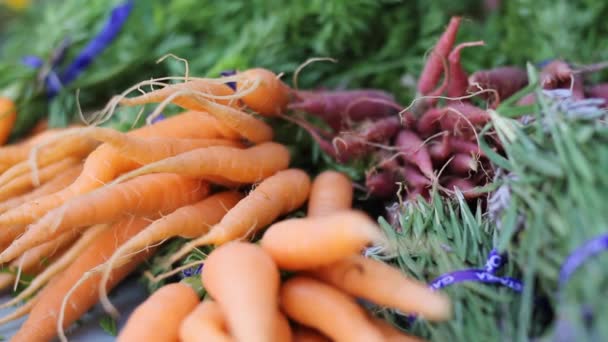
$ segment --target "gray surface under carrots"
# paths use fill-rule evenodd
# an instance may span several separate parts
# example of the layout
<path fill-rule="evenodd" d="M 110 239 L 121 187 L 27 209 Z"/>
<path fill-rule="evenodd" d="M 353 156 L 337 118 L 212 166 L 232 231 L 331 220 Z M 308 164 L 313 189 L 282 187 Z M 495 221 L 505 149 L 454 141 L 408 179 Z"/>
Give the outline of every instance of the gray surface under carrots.
<path fill-rule="evenodd" d="M 130 278 L 113 291 L 110 296 L 112 303 L 117 307 L 121 314 L 117 323 L 118 331 L 125 323 L 135 306 L 143 301 L 147 295 L 145 288 L 134 279 Z M 69 341 L 78 342 L 96 342 L 115 341 L 115 337 L 111 336 L 102 329 L 99 323 L 101 319 L 105 314 L 99 305 L 97 305 L 83 317 L 81 325 L 68 330 L 67 337 Z M 26 319 L 25 317 L 0 327 L 0 335 L 3 341 L 9 341 Z M 0 302 L 8 301 L 11 298 L 7 295 L 0 296 Z M 11 309 L 0 310 L 0 315 L 4 315 L 10 312 Z"/>

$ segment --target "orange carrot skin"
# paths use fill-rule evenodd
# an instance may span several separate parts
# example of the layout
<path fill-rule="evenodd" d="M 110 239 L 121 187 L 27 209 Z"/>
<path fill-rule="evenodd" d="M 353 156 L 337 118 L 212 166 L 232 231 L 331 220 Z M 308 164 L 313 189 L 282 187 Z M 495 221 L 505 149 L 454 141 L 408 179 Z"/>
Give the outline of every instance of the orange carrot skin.
<path fill-rule="evenodd" d="M 69 229 L 77 229 L 91 225 L 114 221 L 123 217 L 127 214 L 146 216 L 171 212 L 177 208 L 204 198 L 209 193 L 209 184 L 198 180 L 185 178 L 174 174 L 160 174 L 140 177 L 126 183 L 108 187 L 76 198 L 49 212 L 38 221 L 29 227 L 21 237 L 13 242 L 11 246 L 0 254 L 0 260 L 9 260 L 17 256 L 26 249 L 37 245 L 49 238 L 54 237 Z"/>
<path fill-rule="evenodd" d="M 225 215 L 217 226 L 212 228 L 207 237 L 209 242 L 218 245 L 236 239 L 243 238 L 270 224 L 280 216 L 290 212 L 303 205 L 308 197 L 310 190 L 310 178 L 304 171 L 297 169 L 288 169 L 277 173 L 261 182 L 258 186 Z"/>
<path fill-rule="evenodd" d="M 232 342 L 233 338 L 228 334 L 227 325 L 224 314 L 218 304 L 214 301 L 206 299 L 201 303 L 182 321 L 179 332 L 179 337 L 181 342 Z"/>
<path fill-rule="evenodd" d="M 179 341 L 179 330 L 182 322 L 196 307 L 199 303 L 199 298 L 196 292 L 188 285 L 184 283 L 173 283 L 164 286 L 156 291 L 152 295 L 136 308 L 129 318 L 125 326 L 122 330 L 117 339 L 118 342 L 130 342 L 139 341 L 154 342 Z"/>
<path fill-rule="evenodd" d="M 347 341 L 360 342 L 384 341 L 382 334 L 368 319 L 364 309 L 359 306 L 353 298 L 328 285 L 308 277 L 297 276 L 290 279 L 283 284 L 280 294 L 280 301 L 283 311 L 292 319 L 301 324 L 315 328 L 335 341 Z"/>
<path fill-rule="evenodd" d="M 158 103 L 163 101 L 173 94 L 179 91 L 190 90 L 216 96 L 228 96 L 234 94 L 234 90 L 224 83 L 201 79 L 195 79 L 185 82 L 168 85 L 167 87 L 152 91 L 149 93 L 134 97 L 121 99 L 120 104 L 127 106 L 141 105 L 151 103 Z M 176 97 L 171 101 L 175 104 L 183 108 L 194 110 L 199 109 L 198 103 L 191 98 L 195 95 L 189 94 Z M 222 104 L 227 105 L 235 100 L 229 100 L 209 99 Z"/>
<path fill-rule="evenodd" d="M 342 173 L 334 171 L 325 171 L 318 175 L 314 180 L 312 184 L 308 206 L 308 216 L 322 216 L 337 211 L 351 208 L 353 199 L 353 187 L 351 179 Z"/>
<path fill-rule="evenodd" d="M 101 264 L 123 243 L 147 226 L 150 221 L 140 218 L 127 218 L 115 224 L 100 235 L 94 243 L 50 284 L 41 291 L 38 301 L 32 310 L 28 318 L 11 341 L 18 342 L 46 342 L 56 337 L 56 326 L 62 301 L 67 293 L 78 280 L 82 277 L 84 273 Z M 64 330 L 90 309 L 98 301 L 99 281 L 102 274 L 98 273 L 86 280 L 73 292 L 68 301 L 64 319 Z M 129 262 L 113 270 L 107 288 L 112 289 L 144 260 L 157 249 L 153 247 L 139 252 Z"/>
<path fill-rule="evenodd" d="M 269 253 L 280 268 L 286 270 L 302 270 L 311 269 L 334 263 L 351 255 L 361 252 L 364 247 L 371 243 L 383 241 L 383 236 L 378 226 L 367 215 L 355 210 L 338 212 L 334 214 L 320 217 L 289 219 L 276 223 L 269 227 L 262 238 L 260 245 Z"/>
<path fill-rule="evenodd" d="M 8 98 L 4 97 L 0 97 L 0 145 L 4 145 L 8 139 L 10 135 L 14 125 L 17 116 L 15 103 Z"/>
<path fill-rule="evenodd" d="M 202 276 L 203 285 L 208 292 L 219 305 L 226 318 L 231 335 L 238 341 L 267 342 L 275 340 L 276 324 L 276 315 L 278 308 L 278 298 L 280 277 L 278 268 L 269 255 L 258 246 L 250 243 L 232 242 L 219 247 L 211 252 L 207 258 Z"/>
<path fill-rule="evenodd" d="M 214 177 L 219 177 L 230 181 L 244 183 L 253 183 L 258 182 L 288 167 L 290 158 L 289 151 L 285 146 L 272 142 L 267 142 L 246 149 L 224 146 L 215 146 L 193 150 L 146 165 L 134 171 L 130 175 L 139 175 L 162 172 L 177 173 L 185 176 L 201 178 Z"/>
<path fill-rule="evenodd" d="M 354 255 L 330 265 L 315 270 L 311 272 L 318 279 L 356 297 L 364 298 L 379 305 L 396 308 L 403 312 L 421 315 L 430 320 L 444 320 L 450 316 L 450 303 L 447 297 L 432 291 L 424 284 L 407 277 L 398 270 L 384 263 L 358 255 Z"/>
<path fill-rule="evenodd" d="M 293 333 L 288 320 L 280 311 L 277 311 L 276 319 L 275 324 L 275 341 L 293 341 Z"/>
<path fill-rule="evenodd" d="M 103 144 L 90 154 L 86 161 L 81 175 L 68 187 L 61 191 L 24 204 L 7 212 L 0 216 L 0 224 L 4 225 L 8 224 L 23 225 L 31 223 L 50 210 L 59 206 L 69 199 L 81 194 L 91 191 L 114 179 L 117 175 L 138 168 L 138 164 L 118 154 L 116 150 L 108 145 Z M 221 138 L 228 130 L 214 118 L 204 113 L 198 112 L 186 112 L 181 114 L 171 117 L 151 125 L 140 128 L 128 133 L 138 137 L 152 137 L 157 136 L 161 137 L 190 138 Z"/>
<path fill-rule="evenodd" d="M 276 116 L 285 112 L 290 99 L 290 88 L 279 79 L 276 74 L 269 70 L 261 68 L 253 68 L 237 74 L 242 77 L 237 83 L 237 89 L 242 89 L 249 86 L 244 83 L 253 81 L 257 78 L 260 79 L 260 84 L 254 91 L 242 97 L 241 100 L 250 108 L 256 112 L 264 116 Z"/>

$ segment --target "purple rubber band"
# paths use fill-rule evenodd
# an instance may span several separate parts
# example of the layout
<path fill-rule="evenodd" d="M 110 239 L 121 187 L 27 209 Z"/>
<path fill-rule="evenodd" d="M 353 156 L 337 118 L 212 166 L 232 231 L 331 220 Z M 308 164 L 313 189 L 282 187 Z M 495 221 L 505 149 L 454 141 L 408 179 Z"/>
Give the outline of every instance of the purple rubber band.
<path fill-rule="evenodd" d="M 573 251 L 565 260 L 561 267 L 559 277 L 559 287 L 562 288 L 567 282 L 573 274 L 587 259 L 608 249 L 608 234 L 601 235 L 586 242 L 581 246 Z"/>
<path fill-rule="evenodd" d="M 493 249 L 488 256 L 485 266 L 485 271 L 490 273 L 494 273 L 503 266 L 506 262 L 506 255 L 502 255 L 498 253 L 499 252 L 494 249 Z"/>
<path fill-rule="evenodd" d="M 151 124 L 154 124 L 167 118 L 165 117 L 161 112 L 158 116 L 151 121 Z"/>
<path fill-rule="evenodd" d="M 113 41 L 124 25 L 132 10 L 134 0 L 127 0 L 126 2 L 113 8 L 110 17 L 107 21 L 102 29 L 83 49 L 75 58 L 73 61 L 59 76 L 54 69 L 61 63 L 64 55 L 65 49 L 69 43 L 67 40 L 62 43 L 62 48 L 56 56 L 54 56 L 51 62 L 51 69 L 45 79 L 45 85 L 48 97 L 51 98 L 57 95 L 64 85 L 68 84 L 78 77 L 107 46 Z M 21 59 L 23 64 L 36 69 L 41 68 L 45 62 L 37 56 L 26 56 Z"/>
<path fill-rule="evenodd" d="M 236 70 L 227 70 L 221 72 L 220 75 L 224 77 L 236 75 Z M 226 84 L 230 87 L 235 91 L 236 91 L 237 87 L 236 82 L 227 82 Z"/>
<path fill-rule="evenodd" d="M 182 278 L 186 278 L 197 275 L 200 275 L 203 267 L 203 264 L 200 264 L 200 265 L 186 269 L 181 272 L 182 274 Z"/>

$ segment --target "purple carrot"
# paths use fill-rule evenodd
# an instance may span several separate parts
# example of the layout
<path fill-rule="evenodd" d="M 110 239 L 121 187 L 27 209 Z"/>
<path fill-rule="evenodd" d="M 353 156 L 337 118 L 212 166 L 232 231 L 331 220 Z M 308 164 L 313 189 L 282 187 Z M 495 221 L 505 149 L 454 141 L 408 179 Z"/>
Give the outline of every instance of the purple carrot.
<path fill-rule="evenodd" d="M 448 190 L 452 190 L 452 191 L 456 188 L 462 192 L 465 199 L 471 199 L 478 198 L 484 194 L 475 190 L 475 186 L 473 182 L 467 179 L 458 178 L 454 178 L 449 180 L 445 186 Z"/>
<path fill-rule="evenodd" d="M 485 156 L 483 152 L 479 147 L 479 146 L 476 142 L 470 141 L 456 137 L 449 137 L 449 144 L 451 152 L 456 153 L 463 153 L 471 155 L 481 156 Z"/>
<path fill-rule="evenodd" d="M 478 168 L 478 161 L 468 154 L 460 153 L 456 153 L 453 157 L 448 166 L 448 169 L 454 174 L 459 175 L 466 176 L 473 172 L 476 172 Z"/>
<path fill-rule="evenodd" d="M 489 114 L 484 110 L 468 103 L 455 103 L 444 108 L 445 115 L 443 115 L 440 121 L 441 130 L 447 131 L 454 135 L 469 137 L 474 135 L 474 130 L 483 126 L 490 120 Z"/>
<path fill-rule="evenodd" d="M 608 107 L 608 83 L 604 83 L 602 84 L 598 84 L 591 87 L 587 90 L 587 96 L 593 98 L 597 98 L 604 99 L 604 107 Z"/>
<path fill-rule="evenodd" d="M 495 101 L 497 105 L 500 101 L 509 97 L 526 86 L 528 82 L 527 72 L 521 68 L 510 66 L 487 70 L 477 71 L 470 76 L 468 80 L 469 86 L 468 91 L 472 93 L 485 89 L 494 89 L 499 98 Z M 488 99 L 492 94 L 485 94 L 481 96 Z"/>
<path fill-rule="evenodd" d="M 461 64 L 461 50 L 468 47 L 481 46 L 485 44 L 483 41 L 476 41 L 474 42 L 468 42 L 457 45 L 450 53 L 448 58 L 449 68 L 447 92 L 448 97 L 460 97 L 466 94 L 469 85 L 468 81 L 468 77 Z"/>
<path fill-rule="evenodd" d="M 570 89 L 572 86 L 572 96 L 576 99 L 584 99 L 584 88 L 582 75 L 574 73 L 571 67 L 563 60 L 555 60 L 546 65 L 540 73 L 540 82 L 543 89 Z"/>
<path fill-rule="evenodd" d="M 402 109 L 400 105 L 396 103 L 392 95 L 384 91 L 368 89 L 360 89 L 356 90 L 332 91 L 299 91 L 295 94 L 297 99 L 289 105 L 289 109 L 303 111 L 321 118 L 329 124 L 335 131 L 339 131 L 348 120 L 356 122 L 362 121 L 366 119 L 372 119 L 381 118 L 396 113 Z"/>
<path fill-rule="evenodd" d="M 417 87 L 418 92 L 422 95 L 427 95 L 432 92 L 439 82 L 441 76 L 444 71 L 444 63 L 453 47 L 461 21 L 461 17 L 452 17 L 448 25 L 429 56 L 419 79 Z"/>
<path fill-rule="evenodd" d="M 433 183 L 416 169 L 416 168 L 409 165 L 405 165 L 400 169 L 402 177 L 409 188 L 418 189 L 420 190 L 428 187 Z"/>
<path fill-rule="evenodd" d="M 401 157 L 407 162 L 409 162 L 415 165 L 421 170 L 424 175 L 430 179 L 435 179 L 431 158 L 427 148 L 424 143 L 415 132 L 403 128 L 398 134 L 395 143 L 401 154 Z"/>
<path fill-rule="evenodd" d="M 432 135 L 438 130 L 439 126 L 439 122 L 444 112 L 441 108 L 430 108 L 420 117 L 417 123 L 416 127 L 416 131 L 423 137 L 427 137 Z"/>
<path fill-rule="evenodd" d="M 366 176 L 366 180 L 365 185 L 367 189 L 369 194 L 374 197 L 381 198 L 389 198 L 393 197 L 396 193 L 398 189 L 397 180 L 394 173 L 388 170 L 382 170 L 377 172 L 371 173 Z"/>
<path fill-rule="evenodd" d="M 431 157 L 433 161 L 438 162 L 442 162 L 446 160 L 449 156 L 451 152 L 450 139 L 449 135 L 444 134 L 440 141 L 433 143 L 429 148 L 429 152 Z"/>

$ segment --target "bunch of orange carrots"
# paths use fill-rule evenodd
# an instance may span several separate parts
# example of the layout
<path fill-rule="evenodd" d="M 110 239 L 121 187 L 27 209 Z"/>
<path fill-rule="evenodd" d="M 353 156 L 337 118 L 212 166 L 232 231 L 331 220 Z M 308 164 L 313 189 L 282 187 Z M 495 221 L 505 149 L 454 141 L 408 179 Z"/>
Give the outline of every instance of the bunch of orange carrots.
<path fill-rule="evenodd" d="M 192 240 L 165 261 L 168 269 L 199 245 L 219 246 L 232 241 L 249 239 L 278 219 L 303 206 L 309 199 L 330 208 L 335 202 L 349 208 L 353 189 L 319 193 L 304 170 L 289 169 L 290 153 L 286 147 L 273 141 L 273 129 L 258 116 L 278 116 L 285 112 L 293 91 L 273 73 L 264 69 L 250 69 L 222 79 L 188 78 L 182 83 L 165 84 L 159 89 L 135 97 L 117 96 L 98 117 L 100 123 L 118 105 L 124 106 L 159 103 L 158 112 L 169 102 L 187 110 L 180 114 L 126 133 L 93 125 L 44 130 L 20 142 L 0 148 L 0 195 L 0 224 L 5 232 L 0 236 L 0 263 L 5 271 L 0 278 L 0 285 L 4 288 L 20 285 L 23 273 L 34 277 L 20 293 L 0 307 L 19 306 L 8 316 L 0 319 L 2 323 L 30 314 L 12 341 L 48 341 L 58 336 L 65 341 L 64 331 L 100 300 L 108 313 L 117 314 L 106 294 L 155 252 L 164 241 L 178 236 Z M 320 235 L 326 242 L 319 255 L 343 258 L 358 253 L 368 244 L 381 242 L 379 234 L 361 214 L 351 214 L 360 222 L 332 217 L 337 228 Z M 288 269 L 273 253 L 271 243 L 265 247 L 278 267 Z M 328 253 L 331 240 L 335 243 L 336 254 Z M 326 264 L 326 260 L 305 269 L 311 270 Z M 352 229 L 357 233 L 349 238 L 347 231 Z M 236 82 L 238 91 L 228 86 Z"/>
<path fill-rule="evenodd" d="M 447 298 L 430 290 L 423 284 L 408 278 L 397 269 L 375 260 L 364 257 L 360 253 L 365 246 L 383 239 L 379 228 L 368 216 L 351 208 L 352 185 L 349 179 L 340 173 L 328 171 L 319 175 L 312 184 L 308 204 L 308 217 L 277 221 L 266 230 L 259 244 L 232 241 L 216 248 L 207 256 L 202 273 L 202 282 L 209 296 L 201 301 L 195 291 L 185 283 L 174 283 L 162 287 L 136 309 L 119 335 L 118 341 L 364 341 L 418 341 L 415 337 L 406 335 L 386 322 L 369 314 L 356 302 L 357 297 L 376 304 L 418 314 L 430 320 L 442 320 L 449 317 L 450 307 Z M 281 281 L 280 271 L 294 272 Z M 172 313 L 169 319 L 166 314 L 169 309 Z"/>

